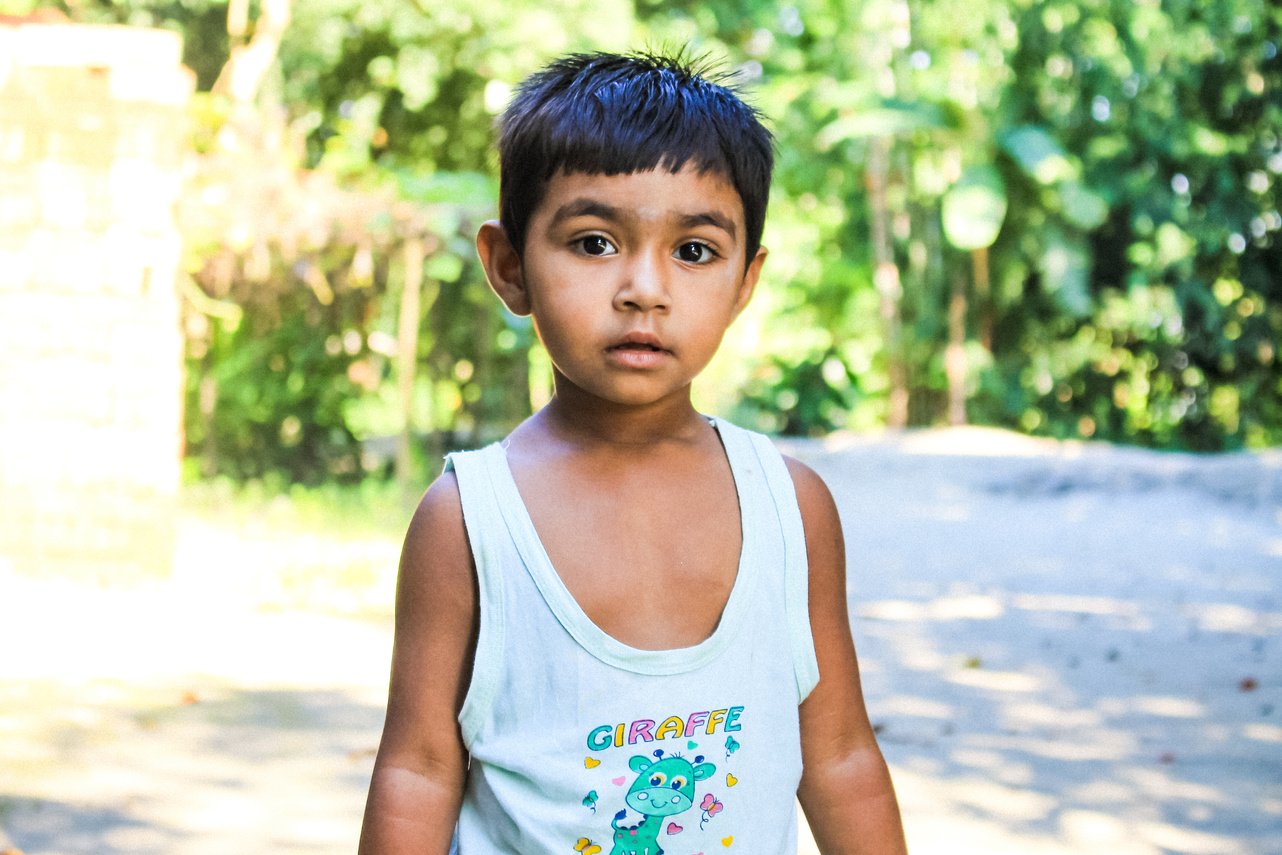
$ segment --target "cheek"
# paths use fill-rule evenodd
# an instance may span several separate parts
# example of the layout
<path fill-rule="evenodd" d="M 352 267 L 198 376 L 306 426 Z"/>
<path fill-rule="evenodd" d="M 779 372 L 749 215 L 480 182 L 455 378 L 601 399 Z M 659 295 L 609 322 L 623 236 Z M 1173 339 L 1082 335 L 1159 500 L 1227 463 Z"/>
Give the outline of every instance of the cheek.
<path fill-rule="evenodd" d="M 535 305 L 531 316 L 536 331 L 542 340 L 571 341 L 579 338 L 593 328 L 593 316 L 574 301 L 571 295 L 557 295 L 553 305 Z"/>

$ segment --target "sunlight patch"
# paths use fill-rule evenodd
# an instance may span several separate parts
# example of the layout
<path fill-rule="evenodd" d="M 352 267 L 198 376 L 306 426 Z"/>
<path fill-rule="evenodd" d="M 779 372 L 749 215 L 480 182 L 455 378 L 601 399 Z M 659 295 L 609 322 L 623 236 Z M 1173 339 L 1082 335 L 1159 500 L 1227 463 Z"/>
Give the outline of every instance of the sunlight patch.
<path fill-rule="evenodd" d="M 1108 852 L 1154 852 L 1153 847 L 1141 844 L 1137 850 L 1132 841 L 1133 833 L 1124 822 L 1114 817 L 1097 811 L 1077 810 L 1069 810 L 1064 812 L 1060 819 L 1060 828 L 1064 838 L 1081 847 L 1083 851 L 1097 847 L 1107 847 Z M 1118 848 L 1132 843 L 1130 848 Z"/>
<path fill-rule="evenodd" d="M 978 669 L 966 669 L 950 675 L 949 681 L 963 685 L 1003 692 L 1034 692 L 1042 688 L 1041 681 L 1031 675 L 1010 671 L 989 671 Z"/>
<path fill-rule="evenodd" d="M 1142 824 L 1139 829 L 1140 835 L 1163 849 L 1193 855 L 1235 855 L 1241 851 L 1238 841 L 1229 837 L 1188 829 L 1165 823 L 1155 823 L 1151 822 Z"/>
<path fill-rule="evenodd" d="M 1243 734 L 1246 738 L 1262 742 L 1282 743 L 1282 726 L 1258 723 L 1253 723 L 1245 726 L 1243 730 Z"/>
<path fill-rule="evenodd" d="M 1203 705 L 1191 699 L 1171 696 L 1136 697 L 1132 702 L 1134 709 L 1150 715 L 1172 718 L 1197 718 L 1205 715 L 1206 711 Z"/>

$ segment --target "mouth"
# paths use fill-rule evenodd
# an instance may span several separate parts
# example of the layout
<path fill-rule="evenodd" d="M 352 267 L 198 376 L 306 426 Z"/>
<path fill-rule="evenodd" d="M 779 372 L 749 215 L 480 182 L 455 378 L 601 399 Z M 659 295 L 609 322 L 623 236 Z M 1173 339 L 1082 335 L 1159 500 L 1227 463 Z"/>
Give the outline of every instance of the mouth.
<path fill-rule="evenodd" d="M 651 371 L 666 365 L 672 354 L 658 337 L 650 333 L 640 332 L 633 332 L 626 335 L 605 349 L 606 358 L 616 367 L 630 371 Z"/>
<path fill-rule="evenodd" d="M 644 333 L 631 333 L 606 349 L 613 352 L 664 353 L 668 352 L 659 338 L 653 335 Z"/>

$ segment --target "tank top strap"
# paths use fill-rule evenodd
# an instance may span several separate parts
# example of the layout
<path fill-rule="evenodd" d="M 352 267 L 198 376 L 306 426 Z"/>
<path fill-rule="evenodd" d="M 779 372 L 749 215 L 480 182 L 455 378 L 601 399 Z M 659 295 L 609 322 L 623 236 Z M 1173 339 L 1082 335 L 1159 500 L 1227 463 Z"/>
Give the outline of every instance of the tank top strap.
<path fill-rule="evenodd" d="M 719 426 L 727 442 L 743 443 L 749 446 L 761 468 L 782 534 L 784 546 L 784 602 L 796 682 L 798 703 L 805 699 L 818 682 L 819 674 L 809 617 L 808 578 L 809 571 L 804 528 L 793 481 L 782 455 L 768 437 L 719 420 Z"/>
<path fill-rule="evenodd" d="M 494 487 L 493 471 L 496 464 L 503 464 L 503 449 L 496 443 L 479 450 L 451 453 L 446 458 L 445 471 L 454 471 L 458 485 L 466 532 L 474 562 L 478 585 L 479 621 L 477 644 L 470 683 L 458 717 L 465 745 L 470 744 L 487 717 L 501 678 L 504 637 L 504 566 L 510 562 L 511 544 Z"/>

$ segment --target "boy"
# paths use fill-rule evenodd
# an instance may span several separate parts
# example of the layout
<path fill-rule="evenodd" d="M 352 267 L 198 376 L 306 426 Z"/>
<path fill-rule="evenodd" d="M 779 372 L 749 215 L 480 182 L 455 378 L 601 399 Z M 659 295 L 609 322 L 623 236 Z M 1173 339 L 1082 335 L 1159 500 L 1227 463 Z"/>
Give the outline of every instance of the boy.
<path fill-rule="evenodd" d="M 689 387 L 752 294 L 767 252 L 760 243 L 772 164 L 772 141 L 752 107 L 678 58 L 592 54 L 565 57 L 527 80 L 500 121 L 500 221 L 483 225 L 476 244 L 489 281 L 509 309 L 532 320 L 554 366 L 554 397 L 499 445 L 452 457 L 413 517 L 402 554 L 388 713 L 368 798 L 361 853 L 447 853 L 453 836 L 462 855 L 741 851 L 753 855 L 796 852 L 794 799 L 798 796 L 824 853 L 903 853 L 905 848 L 892 786 L 864 709 L 846 609 L 843 544 L 837 511 L 825 485 L 808 467 L 780 456 L 764 438 L 695 412 Z"/>

